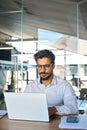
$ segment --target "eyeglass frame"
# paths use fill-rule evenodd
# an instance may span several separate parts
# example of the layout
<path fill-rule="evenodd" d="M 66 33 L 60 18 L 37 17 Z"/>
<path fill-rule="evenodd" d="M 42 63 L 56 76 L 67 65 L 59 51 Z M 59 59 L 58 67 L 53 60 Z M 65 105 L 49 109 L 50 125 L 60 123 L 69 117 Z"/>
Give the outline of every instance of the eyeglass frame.
<path fill-rule="evenodd" d="M 36 65 L 36 68 L 40 70 L 41 70 L 43 66 L 44 68 L 44 69 L 48 70 L 53 64 L 53 63 L 49 64 L 41 65 Z"/>

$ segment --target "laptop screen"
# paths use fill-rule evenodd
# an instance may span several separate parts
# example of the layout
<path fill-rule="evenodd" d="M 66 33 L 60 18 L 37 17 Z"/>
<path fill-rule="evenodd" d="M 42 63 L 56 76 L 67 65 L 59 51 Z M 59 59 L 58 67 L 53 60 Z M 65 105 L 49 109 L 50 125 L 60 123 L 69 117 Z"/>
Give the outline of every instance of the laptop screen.
<path fill-rule="evenodd" d="M 48 123 L 49 119 L 48 109 L 46 97 L 45 93 L 18 93 L 6 92 L 4 93 L 6 105 L 9 119 L 24 120 L 39 121 L 47 121 Z"/>

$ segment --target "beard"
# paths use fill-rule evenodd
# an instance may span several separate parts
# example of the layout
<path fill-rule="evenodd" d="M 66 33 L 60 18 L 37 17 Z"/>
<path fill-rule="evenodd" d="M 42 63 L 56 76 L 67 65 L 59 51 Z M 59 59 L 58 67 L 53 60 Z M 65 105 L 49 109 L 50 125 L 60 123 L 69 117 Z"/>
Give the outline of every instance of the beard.
<path fill-rule="evenodd" d="M 52 73 L 52 71 L 48 76 L 44 77 L 42 77 L 40 76 L 41 81 L 44 80 L 44 81 L 49 79 L 51 77 Z M 39 74 L 49 74 L 44 72 L 42 73 Z"/>

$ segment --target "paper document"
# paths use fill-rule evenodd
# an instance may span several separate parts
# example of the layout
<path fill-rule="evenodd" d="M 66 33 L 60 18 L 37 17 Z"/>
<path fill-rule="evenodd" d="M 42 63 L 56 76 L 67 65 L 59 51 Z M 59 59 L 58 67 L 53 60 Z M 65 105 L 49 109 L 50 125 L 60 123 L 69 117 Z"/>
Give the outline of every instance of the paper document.
<path fill-rule="evenodd" d="M 67 116 L 65 116 L 61 117 L 61 121 L 58 127 L 62 129 L 64 128 L 67 129 L 65 128 L 70 129 L 83 129 L 87 130 L 87 115 L 83 114 L 85 115 L 78 115 L 79 121 L 80 122 L 75 123 L 71 123 L 69 122 L 68 124 L 67 120 Z"/>
<path fill-rule="evenodd" d="M 1 118 L 5 115 L 7 114 L 7 110 L 0 110 L 0 118 Z"/>

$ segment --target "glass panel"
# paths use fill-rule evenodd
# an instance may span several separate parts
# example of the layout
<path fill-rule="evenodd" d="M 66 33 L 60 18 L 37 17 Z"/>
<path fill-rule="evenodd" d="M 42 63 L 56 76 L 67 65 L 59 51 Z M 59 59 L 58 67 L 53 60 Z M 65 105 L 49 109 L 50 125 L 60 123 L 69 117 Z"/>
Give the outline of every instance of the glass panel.
<path fill-rule="evenodd" d="M 62 66 L 61 70 L 63 73 L 63 77 L 66 77 L 71 75 L 72 73 L 67 66 L 71 65 L 73 64 L 72 60 L 73 61 L 75 66 L 75 63 L 78 69 L 75 70 L 75 74 L 80 76 L 79 63 L 81 63 L 82 62 L 77 63 L 78 59 L 76 55 L 74 60 L 71 53 L 70 52 L 83 54 L 82 53 L 84 52 L 86 56 L 86 51 L 83 51 L 86 46 L 86 41 L 84 42 L 84 46 L 82 40 L 87 38 L 86 37 L 87 34 L 86 25 L 87 22 L 83 21 L 86 20 L 86 9 L 87 3 L 86 1 L 70 2 L 67 4 L 66 2 L 64 3 L 53 2 L 53 5 L 58 4 L 59 6 L 63 8 L 58 8 L 55 13 L 55 16 L 51 16 L 50 12 L 49 10 L 47 15 L 46 13 L 46 19 L 43 19 L 43 15 L 45 18 L 45 13 L 40 14 L 39 10 L 35 11 L 39 6 L 41 9 L 41 3 L 37 4 L 35 2 L 29 1 L 15 1 L 7 0 L 9 1 L 1 0 L 2 5 L 0 5 L 0 41 L 14 47 L 15 48 L 11 50 L 12 55 L 10 60 L 14 63 L 14 67 L 10 66 L 12 68 L 9 68 L 15 72 L 17 71 L 16 78 L 16 82 L 17 84 L 20 79 L 19 73 L 21 73 L 21 77 L 26 70 L 29 73 L 28 80 L 32 80 L 36 78 L 37 74 L 33 77 L 31 73 L 31 67 L 34 72 L 36 72 L 36 69 L 34 65 L 36 64 L 33 58 L 34 53 L 42 49 L 51 49 L 54 53 L 56 56 L 56 66 Z M 54 9 L 50 5 L 49 9 L 53 9 L 53 13 L 54 13 L 55 9 Z M 22 76 L 21 78 L 22 81 L 25 82 L 25 79 L 22 79 Z M 9 6 L 6 6 L 7 1 L 9 4 Z M 17 87 L 21 85 L 16 84 L 16 88 Z M 56 22 L 57 18 L 59 18 L 60 19 Z M 61 12 L 61 15 L 59 15 L 59 12 Z M 81 43 L 79 39 L 79 37 L 81 39 Z M 49 8 L 47 6 L 45 9 Z M 84 18 L 83 20 L 83 16 L 85 16 Z M 9 85 L 9 82 L 7 81 Z M 47 10 L 42 10 L 45 11 Z M 49 20 L 48 18 L 49 15 Z M 11 75 L 10 78 L 11 80 Z"/>
<path fill-rule="evenodd" d="M 17 39 L 21 39 L 21 7 L 16 6 L 16 3 L 14 1 L 10 1 L 10 0 L 9 1 L 1 0 L 0 3 L 1 1 L 0 8 L 0 69 L 1 67 L 0 72 L 0 77 L 1 75 L 0 79 L 2 79 L 2 82 L 0 82 L 0 86 L 1 88 L 6 90 L 7 91 L 15 91 L 15 90 L 18 86 L 17 82 L 18 80 L 17 73 L 18 67 L 17 69 L 18 65 L 17 67 L 18 60 L 17 62 L 17 57 L 13 57 L 12 54 L 13 53 L 19 50 L 15 50 L 17 49 L 13 47 L 11 42 L 8 42 L 14 38 Z"/>

